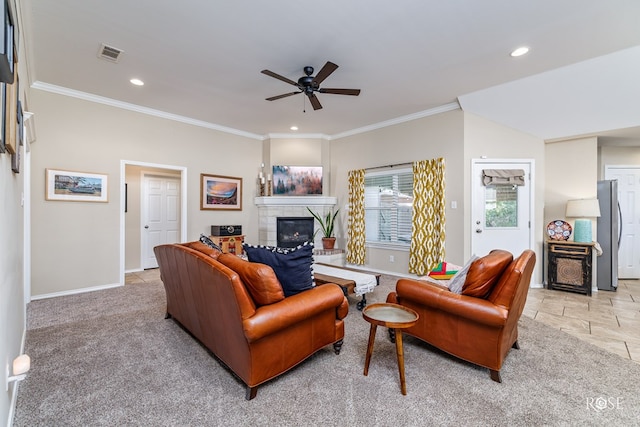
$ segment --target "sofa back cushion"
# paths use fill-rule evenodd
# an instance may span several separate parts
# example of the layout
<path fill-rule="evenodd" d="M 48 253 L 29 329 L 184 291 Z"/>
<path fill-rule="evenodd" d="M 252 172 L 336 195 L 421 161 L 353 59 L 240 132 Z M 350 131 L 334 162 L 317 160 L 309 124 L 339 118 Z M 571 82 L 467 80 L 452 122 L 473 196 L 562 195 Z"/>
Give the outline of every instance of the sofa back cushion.
<path fill-rule="evenodd" d="M 284 299 L 284 293 L 281 285 L 273 270 L 270 266 L 260 263 L 248 262 L 233 254 L 223 253 L 218 256 L 217 260 L 237 273 L 245 285 L 257 306 L 269 305 L 280 301 Z"/>
<path fill-rule="evenodd" d="M 474 261 L 470 266 L 462 290 L 462 294 L 479 298 L 486 298 L 490 293 L 492 289 L 497 282 L 501 274 L 513 259 L 512 253 L 502 250 L 492 250 L 489 254 Z"/>
<path fill-rule="evenodd" d="M 199 241 L 194 241 L 192 242 L 184 243 L 182 245 L 198 251 L 210 256 L 215 259 L 219 256 L 221 252 Z"/>

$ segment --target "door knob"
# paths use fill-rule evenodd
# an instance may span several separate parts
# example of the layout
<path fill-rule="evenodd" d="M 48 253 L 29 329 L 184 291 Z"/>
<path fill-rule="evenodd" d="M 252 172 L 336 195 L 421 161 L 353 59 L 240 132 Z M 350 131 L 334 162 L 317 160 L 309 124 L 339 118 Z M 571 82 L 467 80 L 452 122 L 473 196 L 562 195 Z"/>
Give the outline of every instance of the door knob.
<path fill-rule="evenodd" d="M 476 228 L 476 233 L 482 233 L 482 229 L 478 228 L 477 230 Z"/>
<path fill-rule="evenodd" d="M 144 226 L 145 229 L 149 229 L 149 226 L 147 225 Z"/>

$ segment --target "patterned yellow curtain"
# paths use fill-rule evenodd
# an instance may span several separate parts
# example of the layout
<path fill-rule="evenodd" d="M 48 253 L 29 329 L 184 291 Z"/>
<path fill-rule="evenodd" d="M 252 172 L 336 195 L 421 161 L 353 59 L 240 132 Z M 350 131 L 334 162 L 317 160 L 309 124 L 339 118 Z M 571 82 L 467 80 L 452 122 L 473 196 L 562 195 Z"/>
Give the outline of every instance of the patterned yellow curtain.
<path fill-rule="evenodd" d="M 361 265 L 365 265 L 365 221 L 364 198 L 364 185 L 365 169 L 353 170 L 348 172 L 349 190 L 349 201 L 348 230 L 348 236 L 346 262 L 352 264 Z"/>
<path fill-rule="evenodd" d="M 445 252 L 445 162 L 443 158 L 413 162 L 413 202 L 412 233 L 409 262 L 409 272 L 419 275 L 425 275 L 441 261 L 444 260 Z"/>

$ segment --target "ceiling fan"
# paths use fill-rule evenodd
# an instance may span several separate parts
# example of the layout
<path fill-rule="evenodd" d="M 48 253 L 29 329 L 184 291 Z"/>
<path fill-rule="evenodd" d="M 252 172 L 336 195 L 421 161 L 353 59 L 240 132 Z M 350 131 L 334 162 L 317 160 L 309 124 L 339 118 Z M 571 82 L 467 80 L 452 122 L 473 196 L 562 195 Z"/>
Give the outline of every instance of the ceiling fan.
<path fill-rule="evenodd" d="M 322 68 L 314 78 L 312 75 L 315 69 L 309 65 L 303 68 L 305 76 L 299 78 L 297 82 L 268 70 L 261 70 L 262 73 L 297 87 L 298 91 L 288 93 L 267 98 L 268 101 L 272 101 L 301 93 L 303 93 L 309 98 L 314 110 L 322 109 L 322 106 L 314 92 L 332 94 L 358 96 L 361 89 L 347 89 L 321 88 L 320 84 L 339 67 L 337 65 L 328 61 Z"/>

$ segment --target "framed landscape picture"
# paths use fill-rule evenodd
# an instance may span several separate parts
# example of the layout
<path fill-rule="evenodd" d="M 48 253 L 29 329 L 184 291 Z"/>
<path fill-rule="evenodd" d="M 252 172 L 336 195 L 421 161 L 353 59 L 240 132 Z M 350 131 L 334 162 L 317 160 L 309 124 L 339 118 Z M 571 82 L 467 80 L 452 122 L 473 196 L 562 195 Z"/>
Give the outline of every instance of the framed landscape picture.
<path fill-rule="evenodd" d="M 242 178 L 204 174 L 201 174 L 200 210 L 242 210 Z"/>
<path fill-rule="evenodd" d="M 322 187 L 323 181 L 322 177 L 324 169 L 320 166 L 273 166 L 273 179 L 272 183 L 274 195 L 285 196 L 295 196 L 322 195 L 323 191 Z"/>
<path fill-rule="evenodd" d="M 91 173 L 68 171 L 53 169 L 46 169 L 46 200 L 59 201 L 77 201 L 104 202 L 108 202 L 108 176 L 104 174 Z"/>

